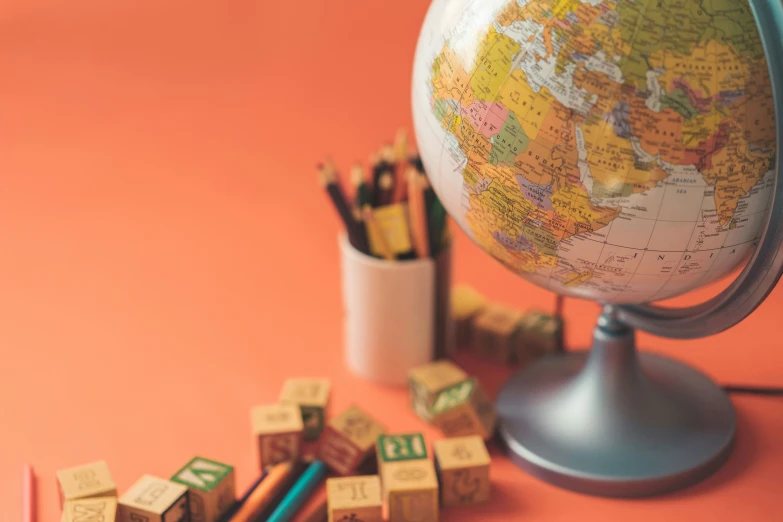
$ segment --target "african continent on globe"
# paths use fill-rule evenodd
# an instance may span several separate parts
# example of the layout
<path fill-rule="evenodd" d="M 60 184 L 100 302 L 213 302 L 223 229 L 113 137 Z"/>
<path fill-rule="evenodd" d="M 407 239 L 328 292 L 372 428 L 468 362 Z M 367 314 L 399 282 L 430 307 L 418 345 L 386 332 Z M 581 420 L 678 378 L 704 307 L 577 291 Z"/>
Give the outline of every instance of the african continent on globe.
<path fill-rule="evenodd" d="M 510 269 L 537 284 L 560 293 L 611 303 L 647 302 L 672 297 L 726 275 L 750 254 L 762 232 L 774 185 L 775 143 L 774 105 L 764 52 L 748 0 L 434 0 L 424 22 L 415 58 L 413 92 L 414 123 L 420 152 L 431 182 L 448 211 L 475 242 Z"/>

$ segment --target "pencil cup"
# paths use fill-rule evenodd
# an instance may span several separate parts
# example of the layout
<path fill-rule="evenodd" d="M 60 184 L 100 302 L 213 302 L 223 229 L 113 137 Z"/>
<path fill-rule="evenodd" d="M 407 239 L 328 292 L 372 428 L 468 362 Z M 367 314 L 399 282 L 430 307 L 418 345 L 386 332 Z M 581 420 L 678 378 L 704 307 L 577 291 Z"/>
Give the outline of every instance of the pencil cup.
<path fill-rule="evenodd" d="M 439 277 L 438 265 L 444 264 L 430 258 L 391 262 L 375 258 L 356 250 L 343 234 L 339 239 L 342 262 L 342 276 L 345 322 L 344 326 L 346 362 L 351 371 L 360 376 L 384 384 L 404 386 L 407 382 L 407 374 L 411 368 L 431 361 L 436 355 L 436 344 L 449 337 L 441 332 L 449 320 L 437 317 L 448 312 L 448 307 L 441 304 L 444 294 L 448 298 L 449 277 Z M 447 287 L 444 292 L 442 283 L 445 278 Z M 445 249 L 443 254 L 450 255 Z"/>

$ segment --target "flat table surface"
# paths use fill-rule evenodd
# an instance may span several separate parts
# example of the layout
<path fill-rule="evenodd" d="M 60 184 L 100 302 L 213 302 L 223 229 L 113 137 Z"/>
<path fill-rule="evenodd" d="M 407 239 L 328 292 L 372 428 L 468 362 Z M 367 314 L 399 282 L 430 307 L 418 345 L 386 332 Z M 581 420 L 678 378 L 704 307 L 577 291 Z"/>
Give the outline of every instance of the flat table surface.
<path fill-rule="evenodd" d="M 288 376 L 326 376 L 333 380 L 332 412 L 355 402 L 378 413 L 393 430 L 424 430 L 430 442 L 440 436 L 409 411 L 404 390 L 375 385 L 352 376 L 342 364 L 342 318 L 335 213 L 316 183 L 315 163 L 331 153 L 343 170 L 392 137 L 398 125 L 410 128 L 409 81 L 416 35 L 427 1 L 370 2 L 355 0 L 324 2 L 170 2 L 18 0 L 0 6 L 0 319 L 0 498 L 5 520 L 19 520 L 22 464 L 29 461 L 39 474 L 41 521 L 58 521 L 55 470 L 98 459 L 107 460 L 121 492 L 143 473 L 168 476 L 195 453 L 235 464 L 239 489 L 250 483 L 256 471 L 248 413 L 251 405 L 276 401 L 282 381 Z M 736 450 L 720 472 L 697 486 L 660 498 L 633 501 L 593 498 L 561 490 L 534 479 L 494 453 L 492 502 L 481 507 L 443 511 L 442 520 L 641 521 L 782 521 L 780 471 L 783 467 L 783 399 L 735 396 L 739 422 Z M 693 341 L 675 341 L 639 334 L 640 345 L 687 361 L 722 383 L 782 385 L 783 359 L 780 336 L 783 289 L 779 288 L 747 321 L 720 335 Z M 455 281 L 469 283 L 491 298 L 520 308 L 552 306 L 552 295 L 510 274 L 456 231 Z M 593 303 L 566 300 L 569 346 L 586 346 L 598 311 Z M 495 393 L 510 370 L 464 356 L 459 359 Z M 687 297 L 687 303 L 704 299 L 714 287 Z"/>

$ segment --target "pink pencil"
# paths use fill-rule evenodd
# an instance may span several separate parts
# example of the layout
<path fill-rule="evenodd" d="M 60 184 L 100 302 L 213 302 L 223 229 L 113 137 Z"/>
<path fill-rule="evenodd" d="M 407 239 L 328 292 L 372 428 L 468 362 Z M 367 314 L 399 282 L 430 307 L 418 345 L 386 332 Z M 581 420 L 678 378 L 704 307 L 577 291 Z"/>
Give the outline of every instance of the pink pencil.
<path fill-rule="evenodd" d="M 25 465 L 23 469 L 22 490 L 23 495 L 22 520 L 24 522 L 36 522 L 36 496 L 35 477 L 33 469 L 30 465 Z"/>

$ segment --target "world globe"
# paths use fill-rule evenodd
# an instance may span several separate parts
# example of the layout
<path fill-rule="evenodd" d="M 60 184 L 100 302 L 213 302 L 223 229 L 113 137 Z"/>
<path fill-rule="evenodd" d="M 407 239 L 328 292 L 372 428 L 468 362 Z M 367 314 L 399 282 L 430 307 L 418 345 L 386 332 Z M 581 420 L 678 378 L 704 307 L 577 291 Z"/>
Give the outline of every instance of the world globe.
<path fill-rule="evenodd" d="M 775 0 L 434 0 L 424 20 L 414 58 L 412 105 L 417 144 L 427 175 L 449 214 L 475 243 L 513 272 L 533 283 L 563 295 L 591 299 L 603 305 L 590 350 L 541 357 L 508 380 L 498 394 L 499 433 L 513 462 L 546 482 L 590 494 L 626 497 L 656 495 L 684 487 L 710 476 L 729 457 L 736 432 L 736 415 L 727 394 L 704 374 L 671 358 L 636 350 L 634 329 L 672 338 L 692 338 L 716 334 L 740 322 L 766 298 L 783 274 L 783 170 L 777 153 L 783 146 L 783 3 Z M 648 304 L 674 297 L 727 276 L 741 266 L 728 286 L 707 301 L 685 309 Z"/>
<path fill-rule="evenodd" d="M 776 135 L 773 98 L 764 50 L 747 0 L 694 1 L 690 0 L 521 0 L 436 0 L 429 11 L 416 52 L 413 93 L 415 125 L 423 162 L 446 209 L 474 241 L 504 265 L 534 283 L 562 294 L 611 303 L 649 302 L 673 297 L 722 277 L 733 270 L 757 244 L 772 193 Z"/>

